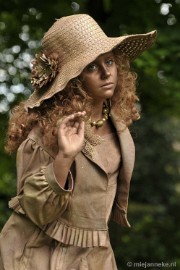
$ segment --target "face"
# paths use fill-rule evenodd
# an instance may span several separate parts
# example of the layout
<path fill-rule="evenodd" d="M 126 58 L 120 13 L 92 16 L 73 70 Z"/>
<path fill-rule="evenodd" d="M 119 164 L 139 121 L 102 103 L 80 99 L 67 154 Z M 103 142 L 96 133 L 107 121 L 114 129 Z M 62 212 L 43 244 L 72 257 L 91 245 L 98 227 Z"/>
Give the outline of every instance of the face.
<path fill-rule="evenodd" d="M 108 52 L 99 56 L 96 60 L 86 66 L 80 76 L 80 79 L 82 83 L 84 88 L 88 94 L 90 96 L 94 99 L 96 100 L 103 101 L 107 99 L 112 97 L 117 84 L 117 68 L 115 62 L 114 56 L 112 52 Z"/>

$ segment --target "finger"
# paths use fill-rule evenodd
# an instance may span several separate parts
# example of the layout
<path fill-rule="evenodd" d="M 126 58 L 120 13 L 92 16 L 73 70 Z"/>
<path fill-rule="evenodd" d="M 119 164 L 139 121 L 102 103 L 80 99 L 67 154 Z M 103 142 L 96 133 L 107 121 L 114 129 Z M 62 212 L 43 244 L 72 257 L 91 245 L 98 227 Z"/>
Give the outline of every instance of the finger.
<path fill-rule="evenodd" d="M 84 111 L 82 112 L 78 112 L 62 118 L 58 120 L 56 125 L 59 129 L 60 126 L 63 130 L 64 129 L 66 128 L 66 126 L 70 126 L 74 125 L 74 120 L 80 119 L 80 118 L 85 116 L 86 112 Z"/>
<path fill-rule="evenodd" d="M 79 118 L 77 119 L 84 117 L 86 113 L 85 111 L 81 112 L 78 112 L 74 114 L 74 118 Z"/>
<path fill-rule="evenodd" d="M 63 124 L 66 124 L 74 120 L 75 119 L 79 118 L 82 114 L 83 115 L 85 114 L 81 112 L 76 112 L 78 113 L 75 113 L 65 117 L 62 121 Z"/>
<path fill-rule="evenodd" d="M 75 118 L 77 119 L 70 120 L 67 124 L 67 126 L 72 128 L 75 127 L 76 127 L 77 123 L 81 121 L 79 118 Z"/>
<path fill-rule="evenodd" d="M 72 121 L 74 118 L 74 114 L 70 114 L 72 115 L 67 116 L 63 119 L 62 124 L 65 125 L 70 121 Z"/>
<path fill-rule="evenodd" d="M 73 121 L 71 126 L 69 127 L 73 129 L 77 129 L 79 125 L 79 121 Z"/>
<path fill-rule="evenodd" d="M 61 134 L 63 134 L 67 136 L 68 135 L 77 134 L 77 130 L 79 125 L 79 122 L 77 121 L 72 120 L 70 123 L 70 121 L 65 125 L 64 126 L 62 125 L 59 129 Z"/>
<path fill-rule="evenodd" d="M 61 128 L 65 128 L 66 124 L 67 120 L 68 121 L 67 117 L 64 117 L 60 119 L 59 119 L 56 124 L 56 126 L 58 129 Z M 71 117 L 69 116 L 68 116 L 69 119 Z"/>
<path fill-rule="evenodd" d="M 78 127 L 77 132 L 80 136 L 84 136 L 84 130 L 85 122 L 83 121 L 81 122 L 80 122 Z"/>
<path fill-rule="evenodd" d="M 69 128 L 69 133 L 70 135 L 74 134 L 78 134 L 78 131 L 80 123 L 81 122 L 77 121 L 73 123 L 75 124 L 73 126 Z"/>
<path fill-rule="evenodd" d="M 70 125 L 65 129 L 64 130 L 65 134 L 68 135 L 78 134 L 80 125 L 83 120 L 82 119 L 78 119 L 78 121 L 74 121 L 74 119 L 72 125 Z"/>
<path fill-rule="evenodd" d="M 77 127 L 78 123 L 79 123 L 84 120 L 83 118 L 85 114 L 85 112 L 81 113 L 83 112 L 79 112 L 75 114 L 74 113 L 74 118 L 69 120 L 67 124 L 67 126 L 74 127 L 74 126 Z"/>

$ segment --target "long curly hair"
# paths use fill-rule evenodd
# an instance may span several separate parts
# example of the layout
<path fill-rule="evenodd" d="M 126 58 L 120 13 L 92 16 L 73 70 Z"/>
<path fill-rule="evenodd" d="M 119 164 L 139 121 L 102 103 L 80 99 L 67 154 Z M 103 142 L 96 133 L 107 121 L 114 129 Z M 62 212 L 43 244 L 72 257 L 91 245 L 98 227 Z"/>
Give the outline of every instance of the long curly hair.
<path fill-rule="evenodd" d="M 54 133 L 57 121 L 63 117 L 78 111 L 86 111 L 86 119 L 85 121 L 89 119 L 91 115 L 91 111 L 92 99 L 83 88 L 81 82 L 78 78 L 70 80 L 65 89 L 59 92 L 49 99 L 43 101 L 41 105 L 32 109 L 25 110 L 26 101 L 23 101 L 13 108 L 11 114 L 9 121 L 5 151 L 10 154 L 16 151 L 20 145 L 27 137 L 30 131 L 37 125 L 40 127 L 43 137 L 43 143 L 52 147 L 57 146 L 57 139 Z M 139 100 L 136 94 L 136 82 L 137 74 L 130 70 L 130 65 L 128 59 L 125 55 L 119 55 L 118 51 L 114 49 L 115 61 L 117 66 L 118 78 L 117 86 L 111 99 L 112 108 L 119 120 L 121 120 L 128 126 L 134 121 L 140 118 L 138 109 L 135 105 Z"/>

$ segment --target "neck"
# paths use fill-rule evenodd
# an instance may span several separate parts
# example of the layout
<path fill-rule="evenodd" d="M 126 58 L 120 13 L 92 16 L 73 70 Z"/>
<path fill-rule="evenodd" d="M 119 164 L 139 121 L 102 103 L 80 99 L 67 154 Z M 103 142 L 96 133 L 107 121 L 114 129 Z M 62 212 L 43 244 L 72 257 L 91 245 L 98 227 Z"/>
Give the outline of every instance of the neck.
<path fill-rule="evenodd" d="M 92 107 L 92 111 L 91 116 L 92 120 L 95 121 L 101 118 L 102 117 L 103 101 L 93 101 Z"/>

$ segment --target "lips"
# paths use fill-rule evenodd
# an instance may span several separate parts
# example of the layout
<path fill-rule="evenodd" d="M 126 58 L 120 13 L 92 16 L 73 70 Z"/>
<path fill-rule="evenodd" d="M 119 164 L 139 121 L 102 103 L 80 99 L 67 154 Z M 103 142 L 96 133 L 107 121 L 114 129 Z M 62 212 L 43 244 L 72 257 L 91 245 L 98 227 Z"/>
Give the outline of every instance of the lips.
<path fill-rule="evenodd" d="M 114 84 L 111 82 L 109 82 L 104 84 L 100 87 L 102 88 L 106 88 L 107 89 L 111 88 Z"/>

